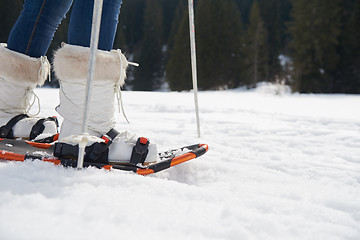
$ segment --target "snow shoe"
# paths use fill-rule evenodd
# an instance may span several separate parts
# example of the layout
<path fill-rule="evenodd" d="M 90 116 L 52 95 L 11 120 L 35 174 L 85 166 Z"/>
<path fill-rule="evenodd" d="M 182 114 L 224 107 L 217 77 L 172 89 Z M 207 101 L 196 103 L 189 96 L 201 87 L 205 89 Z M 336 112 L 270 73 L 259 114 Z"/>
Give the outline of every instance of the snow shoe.
<path fill-rule="evenodd" d="M 72 151 L 72 149 L 62 143 L 49 144 L 43 143 L 39 143 L 21 140 L 5 139 L 0 139 L 0 159 L 8 161 L 31 161 L 38 160 L 53 163 L 57 165 L 62 165 L 66 167 L 77 167 L 77 160 L 73 159 L 69 156 L 61 156 L 55 157 L 53 153 L 57 154 L 59 150 L 63 153 Z M 147 175 L 159 172 L 199 157 L 205 154 L 208 150 L 208 145 L 204 144 L 195 144 L 159 153 L 158 154 L 160 160 L 158 162 L 149 164 L 145 166 L 141 164 L 126 163 L 110 163 L 106 162 L 102 163 L 98 161 L 94 162 L 85 161 L 83 167 L 94 167 L 109 170 L 113 169 L 114 170 L 131 171 L 141 175 Z M 87 156 L 97 150 L 93 148 L 92 150 L 88 149 Z M 64 145 L 66 147 L 61 150 Z"/>
<path fill-rule="evenodd" d="M 58 132 L 57 120 L 53 117 L 47 118 L 30 117 L 29 110 L 34 103 L 37 97 L 32 90 L 38 85 L 41 87 L 50 73 L 50 65 L 46 57 L 34 58 L 28 56 L 17 52 L 12 51 L 6 48 L 6 44 L 1 43 L 0 46 L 0 97 L 0 138 L 18 138 L 41 141 L 52 141 Z"/>
<path fill-rule="evenodd" d="M 138 137 L 134 134 L 130 134 L 127 132 L 119 133 L 117 130 L 113 129 L 100 138 L 104 141 L 93 143 L 85 148 L 85 162 L 92 163 L 98 163 L 106 165 L 119 164 L 127 164 L 145 166 L 157 162 L 159 158 L 155 144 L 151 144 L 149 139 L 142 137 Z M 79 137 L 78 135 L 73 135 L 59 142 L 55 143 L 54 156 L 60 159 L 70 159 L 77 160 L 79 149 L 75 139 Z"/>
<path fill-rule="evenodd" d="M 96 55 L 96 61 L 93 78 L 92 91 L 92 97 L 89 104 L 88 115 L 88 133 L 93 136 L 105 138 L 107 143 L 95 143 L 87 147 L 86 152 L 102 152 L 101 156 L 93 157 L 85 156 L 85 161 L 112 162 L 123 162 L 136 161 L 131 157 L 133 154 L 133 149 L 140 152 L 144 151 L 148 154 L 141 154 L 139 163 L 143 164 L 158 161 L 156 145 L 150 142 L 145 138 L 140 138 L 126 132 L 120 133 L 114 129 L 115 125 L 115 96 L 117 96 L 119 101 L 121 90 L 126 78 L 126 70 L 129 64 L 125 56 L 118 50 L 107 51 L 97 50 Z M 75 142 L 71 141 L 71 136 L 77 137 L 77 135 L 82 134 L 82 114 L 84 110 L 85 102 L 85 91 L 88 72 L 88 64 L 90 56 L 90 49 L 85 47 L 63 44 L 61 48 L 55 52 L 54 65 L 55 73 L 60 81 L 60 104 L 57 108 L 58 112 L 64 119 L 61 127 L 58 146 L 56 150 L 58 150 L 59 156 L 69 155 L 74 156 L 68 152 L 73 152 L 77 147 Z"/>

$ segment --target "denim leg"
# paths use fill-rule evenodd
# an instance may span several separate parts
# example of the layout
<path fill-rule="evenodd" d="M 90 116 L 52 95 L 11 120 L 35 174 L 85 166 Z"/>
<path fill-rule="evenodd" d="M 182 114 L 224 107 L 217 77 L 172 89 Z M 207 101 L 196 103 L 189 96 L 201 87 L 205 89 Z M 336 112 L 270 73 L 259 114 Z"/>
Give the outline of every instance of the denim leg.
<path fill-rule="evenodd" d="M 75 0 L 72 10 L 68 34 L 68 43 L 74 45 L 86 47 L 90 46 L 91 31 L 93 14 L 94 0 Z M 98 48 L 102 50 L 109 51 L 113 48 L 114 41 L 118 22 L 118 18 L 122 1 L 120 0 L 103 0 L 103 7 Z"/>
<path fill-rule="evenodd" d="M 45 55 L 53 38 L 55 32 L 62 19 L 63 19 L 70 8 L 73 0 L 25 0 L 24 2 L 23 9 L 9 36 L 7 44 L 9 49 L 15 51 L 25 54 L 31 57 L 39 57 Z"/>

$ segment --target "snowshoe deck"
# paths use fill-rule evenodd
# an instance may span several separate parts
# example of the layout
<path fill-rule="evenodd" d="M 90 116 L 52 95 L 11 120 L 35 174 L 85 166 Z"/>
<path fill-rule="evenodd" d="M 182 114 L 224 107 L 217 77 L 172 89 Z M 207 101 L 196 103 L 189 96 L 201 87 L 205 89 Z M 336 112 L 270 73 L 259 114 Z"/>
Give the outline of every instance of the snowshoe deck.
<path fill-rule="evenodd" d="M 160 153 L 159 156 L 160 161 L 146 166 L 129 164 L 115 164 L 111 163 L 107 164 L 84 162 L 84 167 L 94 166 L 98 168 L 122 170 L 127 171 L 132 171 L 141 175 L 147 175 L 161 171 L 201 156 L 207 152 L 208 148 L 207 144 L 196 144 Z M 0 159 L 4 160 L 13 161 L 41 160 L 42 161 L 51 162 L 57 165 L 60 164 L 67 167 L 77 167 L 77 160 L 57 158 L 53 156 L 54 145 L 50 144 L 33 142 L 21 140 L 4 139 L 0 139 Z"/>

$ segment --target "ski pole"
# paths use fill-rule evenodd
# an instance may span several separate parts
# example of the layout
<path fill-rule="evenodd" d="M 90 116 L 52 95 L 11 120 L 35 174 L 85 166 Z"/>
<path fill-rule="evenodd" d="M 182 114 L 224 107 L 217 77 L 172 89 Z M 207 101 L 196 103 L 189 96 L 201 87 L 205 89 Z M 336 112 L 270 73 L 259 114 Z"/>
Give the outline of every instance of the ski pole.
<path fill-rule="evenodd" d="M 194 4 L 193 0 L 188 0 L 189 16 L 189 27 L 190 35 L 191 55 L 191 62 L 192 72 L 193 88 L 194 94 L 195 108 L 197 127 L 197 132 L 199 139 L 200 137 L 200 122 L 199 113 L 198 98 L 197 77 L 197 73 L 196 52 L 196 48 L 195 33 L 194 12 Z"/>
<path fill-rule="evenodd" d="M 83 119 L 82 130 L 83 134 L 80 136 L 79 143 L 79 151 L 77 165 L 77 169 L 82 169 L 84 160 L 85 148 L 88 142 L 97 141 L 96 138 L 89 136 L 87 132 L 88 130 L 88 111 L 91 98 L 91 89 L 93 78 L 94 71 L 96 60 L 96 51 L 98 48 L 99 35 L 100 31 L 101 16 L 102 12 L 103 0 L 94 0 L 94 6 L 92 24 L 90 46 L 90 57 L 89 64 L 87 81 L 86 86 L 86 98 L 84 110 L 83 115 Z"/>

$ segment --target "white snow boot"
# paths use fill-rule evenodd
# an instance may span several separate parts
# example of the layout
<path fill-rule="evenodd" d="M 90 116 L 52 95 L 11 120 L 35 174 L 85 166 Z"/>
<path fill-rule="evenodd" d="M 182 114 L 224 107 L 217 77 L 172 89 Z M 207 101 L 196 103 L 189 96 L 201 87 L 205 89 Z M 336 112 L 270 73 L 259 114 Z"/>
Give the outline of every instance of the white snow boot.
<path fill-rule="evenodd" d="M 46 57 L 35 58 L 7 49 L 6 44 L 2 43 L 0 45 L 0 131 L 0 138 L 10 138 L 14 139 L 19 138 L 37 141 L 52 141 L 58 132 L 57 121 L 55 117 L 43 118 L 29 117 L 29 110 L 34 103 L 37 97 L 32 90 L 38 85 L 43 85 L 50 72 L 50 65 Z"/>
<path fill-rule="evenodd" d="M 149 140 L 145 138 L 140 138 L 135 135 L 125 132 L 119 133 L 114 128 L 116 123 L 114 115 L 115 109 L 115 95 L 120 93 L 120 88 L 124 83 L 126 75 L 126 70 L 129 63 L 124 55 L 118 50 L 107 51 L 97 50 L 96 60 L 91 91 L 91 100 L 89 104 L 88 115 L 88 133 L 94 136 L 103 138 L 106 143 L 95 143 L 86 148 L 85 161 L 91 162 L 108 163 L 120 163 L 145 164 L 157 161 L 157 150 L 155 144 L 149 144 Z M 63 44 L 61 48 L 56 51 L 53 65 L 57 76 L 60 81 L 60 104 L 57 109 L 58 113 L 64 118 L 60 131 L 59 143 L 56 145 L 55 155 L 60 157 L 69 156 L 73 158 L 77 157 L 77 150 L 75 142 L 69 142 L 69 136 L 74 136 L 82 134 L 83 113 L 85 105 L 85 96 L 90 54 L 90 48 L 65 44 Z"/>

